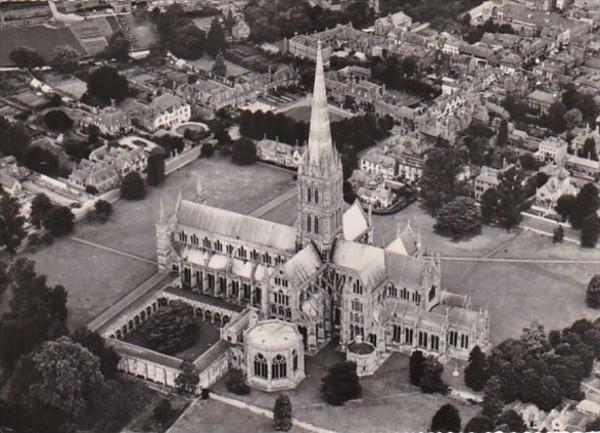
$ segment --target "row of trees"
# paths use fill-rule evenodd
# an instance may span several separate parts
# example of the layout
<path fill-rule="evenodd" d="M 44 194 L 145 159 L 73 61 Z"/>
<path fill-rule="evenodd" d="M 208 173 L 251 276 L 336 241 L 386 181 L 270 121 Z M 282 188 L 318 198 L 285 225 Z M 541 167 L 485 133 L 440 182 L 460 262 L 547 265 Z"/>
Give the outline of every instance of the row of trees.
<path fill-rule="evenodd" d="M 374 14 L 366 1 L 358 1 L 349 3 L 346 7 L 341 10 L 324 9 L 319 6 L 312 7 L 307 1 L 283 0 L 277 0 L 273 2 L 264 2 L 257 0 L 251 0 L 244 10 L 244 16 L 251 29 L 251 39 L 256 42 L 273 41 L 291 37 L 297 34 L 304 34 L 318 32 L 334 27 L 339 23 L 347 24 L 351 22 L 355 28 L 362 28 L 373 24 Z"/>
<path fill-rule="evenodd" d="M 591 183 L 586 183 L 580 190 L 576 196 L 570 195 L 563 195 L 558 199 L 555 210 L 561 217 L 563 221 L 569 221 L 572 227 L 581 231 L 581 245 L 584 247 L 594 247 L 597 243 L 600 232 L 600 221 L 596 213 L 600 206 L 600 199 L 598 190 L 595 185 Z"/>

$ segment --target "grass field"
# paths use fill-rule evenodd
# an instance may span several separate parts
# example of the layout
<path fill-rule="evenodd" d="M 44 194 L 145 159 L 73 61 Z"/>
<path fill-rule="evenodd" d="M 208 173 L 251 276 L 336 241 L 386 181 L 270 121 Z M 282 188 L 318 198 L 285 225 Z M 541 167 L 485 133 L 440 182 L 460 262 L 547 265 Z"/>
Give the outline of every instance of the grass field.
<path fill-rule="evenodd" d="M 286 116 L 291 118 L 299 122 L 310 122 L 311 110 L 308 105 L 300 105 L 283 112 Z M 330 122 L 336 122 L 344 119 L 346 117 L 341 115 L 336 111 L 330 108 L 329 113 Z"/>
<path fill-rule="evenodd" d="M 214 63 L 214 59 L 208 55 L 204 55 L 204 56 L 196 60 L 187 60 L 186 62 L 200 69 L 207 71 L 211 71 Z M 249 70 L 240 65 L 231 62 L 225 59 L 226 73 L 227 77 L 236 77 L 244 74 L 250 71 Z"/>
<path fill-rule="evenodd" d="M 10 59 L 10 52 L 16 48 L 23 46 L 28 46 L 37 50 L 45 60 L 49 60 L 49 56 L 55 47 L 61 45 L 70 45 L 82 55 L 87 54 L 69 28 L 59 28 L 55 29 L 42 26 L 32 26 L 34 27 L 10 28 L 0 30 L 0 66 L 7 66 L 15 64 Z"/>
<path fill-rule="evenodd" d="M 344 355 L 334 351 L 331 345 L 323 349 L 316 357 L 306 357 L 306 378 L 296 389 L 287 391 L 294 409 L 294 417 L 319 427 L 347 433 L 388 433 L 415 431 L 427 431 L 434 413 L 444 404 L 450 401 L 448 397 L 437 395 L 427 395 L 422 393 L 415 387 L 409 384 L 408 363 L 408 356 L 401 354 L 395 354 L 388 359 L 373 376 L 361 378 L 363 394 L 361 399 L 347 403 L 344 407 L 332 407 L 323 402 L 319 390 L 322 378 L 326 373 L 328 367 L 344 359 Z M 254 390 L 247 396 L 231 396 L 258 406 L 271 409 L 277 396 L 276 394 Z M 463 404 L 453 399 L 452 403 L 460 410 L 463 421 L 469 420 L 477 411 L 477 407 Z M 228 394 L 222 379 L 215 387 L 218 392 Z"/>
<path fill-rule="evenodd" d="M 87 240 L 136 254 L 153 260 L 156 255 L 155 223 L 158 217 L 161 198 L 168 214 L 172 212 L 180 189 L 183 197 L 193 199 L 195 192 L 197 175 L 200 177 L 207 204 L 247 214 L 294 186 L 293 174 L 260 164 L 245 166 L 234 165 L 226 159 L 215 155 L 212 159 L 199 159 L 185 168 L 168 176 L 164 184 L 158 188 L 148 188 L 146 198 L 141 201 L 129 201 L 121 200 L 114 205 L 115 210 L 109 221 L 105 224 L 86 222 L 77 226 L 77 236 Z"/>
<path fill-rule="evenodd" d="M 28 257 L 36 262 L 36 269 L 38 273 L 47 275 L 49 284 L 53 285 L 62 284 L 68 292 L 68 324 L 71 329 L 84 325 L 156 271 L 156 266 L 151 264 L 117 255 L 66 239 L 56 241 L 53 245 L 43 248 L 32 254 Z"/>

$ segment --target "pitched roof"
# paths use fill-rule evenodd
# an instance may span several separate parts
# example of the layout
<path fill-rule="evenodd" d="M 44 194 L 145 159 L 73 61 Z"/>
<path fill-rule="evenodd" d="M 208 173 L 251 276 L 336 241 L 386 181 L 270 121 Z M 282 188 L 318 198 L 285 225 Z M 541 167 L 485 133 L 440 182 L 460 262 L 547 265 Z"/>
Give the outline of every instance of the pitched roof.
<path fill-rule="evenodd" d="M 400 286 L 416 287 L 420 287 L 426 266 L 426 259 L 421 257 L 415 257 L 402 254 L 386 249 L 385 252 L 385 268 L 390 279 L 396 284 Z"/>
<path fill-rule="evenodd" d="M 315 248 L 312 244 L 309 244 L 305 247 L 283 265 L 282 269 L 287 276 L 296 284 L 301 284 L 313 276 L 322 264 L 321 258 Z"/>
<path fill-rule="evenodd" d="M 348 241 L 354 241 L 364 234 L 369 228 L 368 220 L 361 205 L 356 200 L 344 213 L 342 222 L 344 239 Z"/>
<path fill-rule="evenodd" d="M 253 244 L 274 249 L 291 254 L 295 253 L 296 243 L 296 228 L 283 225 L 226 210 L 187 200 L 182 200 L 177 210 L 176 220 L 179 224 L 190 228 L 194 228 L 240 240 Z"/>
<path fill-rule="evenodd" d="M 337 266 L 355 271 L 359 276 L 367 288 L 373 289 L 380 285 L 385 279 L 386 275 L 384 250 L 380 248 L 365 244 L 354 242 L 341 240 L 336 242 L 333 257 L 333 263 Z"/>

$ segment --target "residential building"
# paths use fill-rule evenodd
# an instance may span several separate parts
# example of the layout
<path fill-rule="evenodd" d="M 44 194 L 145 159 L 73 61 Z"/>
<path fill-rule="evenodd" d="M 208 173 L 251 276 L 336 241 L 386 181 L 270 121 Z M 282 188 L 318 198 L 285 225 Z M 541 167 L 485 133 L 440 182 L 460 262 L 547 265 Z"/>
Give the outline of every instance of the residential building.
<path fill-rule="evenodd" d="M 549 109 L 552 104 L 557 101 L 557 97 L 550 93 L 539 89 L 533 91 L 527 95 L 526 100 L 529 107 L 534 110 L 539 114 L 548 114 Z"/>
<path fill-rule="evenodd" d="M 563 140 L 557 137 L 552 136 L 542 140 L 539 144 L 539 148 L 535 155 L 540 161 L 549 162 L 549 161 L 556 162 L 565 158 L 566 158 L 567 154 L 568 144 Z"/>

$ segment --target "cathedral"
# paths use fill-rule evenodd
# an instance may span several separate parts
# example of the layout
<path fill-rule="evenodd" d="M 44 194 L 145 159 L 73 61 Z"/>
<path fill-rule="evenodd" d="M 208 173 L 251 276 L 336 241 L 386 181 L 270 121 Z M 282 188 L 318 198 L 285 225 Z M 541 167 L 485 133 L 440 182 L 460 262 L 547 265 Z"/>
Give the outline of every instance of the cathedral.
<path fill-rule="evenodd" d="M 161 207 L 157 228 L 157 253 L 160 272 L 178 272 L 183 288 L 221 302 L 252 309 L 261 321 L 273 324 L 255 332 L 263 342 L 282 337 L 268 334 L 268 329 L 284 329 L 276 323 L 292 326 L 286 332 L 301 339 L 305 353 L 314 354 L 332 340 L 339 341 L 338 348 L 346 352 L 353 344 L 368 345 L 380 361 L 394 351 L 409 352 L 416 349 L 438 356 L 466 359 L 475 344 L 484 349 L 489 345 L 489 320 L 487 310 L 474 308 L 468 297 L 451 293 L 444 289 L 439 258 L 424 255 L 419 235 L 407 224 L 387 246 L 374 246 L 370 212 L 364 212 L 358 201 L 349 207 L 345 206 L 342 189 L 343 181 L 342 164 L 331 135 L 321 49 L 318 45 L 308 147 L 297 170 L 298 217 L 295 226 L 282 225 L 207 205 L 199 193 L 195 200 L 184 200 L 180 195 L 171 213 Z M 255 369 L 260 372 L 261 364 L 256 364 Z"/>

